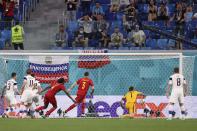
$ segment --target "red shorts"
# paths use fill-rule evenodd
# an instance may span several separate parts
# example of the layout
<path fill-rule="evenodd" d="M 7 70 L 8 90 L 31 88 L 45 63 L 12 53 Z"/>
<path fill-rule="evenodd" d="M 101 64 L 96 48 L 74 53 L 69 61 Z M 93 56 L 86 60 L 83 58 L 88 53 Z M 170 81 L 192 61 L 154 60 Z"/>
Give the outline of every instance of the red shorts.
<path fill-rule="evenodd" d="M 56 99 L 54 95 L 46 94 L 44 98 L 44 105 L 48 106 L 49 103 L 52 104 L 53 107 L 57 107 L 57 103 Z"/>
<path fill-rule="evenodd" d="M 77 98 L 76 96 L 75 100 L 77 103 L 82 103 L 86 96 L 87 95 L 83 95 L 77 94 Z"/>

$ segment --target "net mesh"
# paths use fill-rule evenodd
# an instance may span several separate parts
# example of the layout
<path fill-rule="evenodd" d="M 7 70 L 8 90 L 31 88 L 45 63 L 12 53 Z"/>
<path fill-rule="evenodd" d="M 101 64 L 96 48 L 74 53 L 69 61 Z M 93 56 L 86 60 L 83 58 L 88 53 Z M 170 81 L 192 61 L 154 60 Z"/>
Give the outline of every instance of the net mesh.
<path fill-rule="evenodd" d="M 126 92 L 128 87 L 132 85 L 141 91 L 148 95 L 164 95 L 168 80 L 173 71 L 174 67 L 179 67 L 179 55 L 171 55 L 167 56 L 159 55 L 134 55 L 115 56 L 105 55 L 98 55 L 94 56 L 88 55 L 79 55 L 69 56 L 68 67 L 68 73 L 69 79 L 65 86 L 69 86 L 79 78 L 83 76 L 84 71 L 90 71 L 90 76 L 93 80 L 95 85 L 97 95 L 121 95 Z M 55 63 L 47 63 L 46 56 L 3 56 L 4 57 L 0 57 L 0 66 L 2 67 L 0 70 L 1 74 L 0 81 L 1 86 L 9 77 L 12 72 L 16 72 L 18 75 L 17 79 L 20 86 L 21 86 L 26 70 L 29 68 L 30 63 L 38 64 L 42 65 L 38 62 L 40 62 L 45 65 L 52 65 Z M 190 95 L 192 91 L 193 71 L 194 65 L 194 61 L 195 57 L 191 56 L 183 57 L 183 73 L 189 83 Z M 55 60 L 58 65 L 58 62 L 65 58 L 65 56 L 60 56 Z M 30 59 L 34 59 L 33 63 Z M 58 71 L 54 73 L 59 73 Z M 43 57 L 43 59 L 39 58 Z"/>
<path fill-rule="evenodd" d="M 126 55 L 85 55 L 81 54 L 77 55 L 59 55 L 61 56 L 51 54 L 46 56 L 31 56 L 27 55 L 7 56 L 5 55 L 0 57 L 0 84 L 2 88 L 6 80 L 8 80 L 12 72 L 17 72 L 17 77 L 18 87 L 21 87 L 26 70 L 33 64 L 37 67 L 38 70 L 33 70 L 41 77 L 48 77 L 53 76 L 57 78 L 61 75 L 62 71 L 68 72 L 62 74 L 66 76 L 67 80 L 66 87 L 70 87 L 75 81 L 83 76 L 84 72 L 88 71 L 90 73 L 90 77 L 93 81 L 95 86 L 95 95 L 94 102 L 96 102 L 94 106 L 99 113 L 105 110 L 99 108 L 100 104 L 104 107 L 106 106 L 104 102 L 108 101 L 106 102 L 112 107 L 106 110 L 110 112 L 110 117 L 117 117 L 117 114 L 121 114 L 126 111 L 118 111 L 119 105 L 118 101 L 120 101 L 123 95 L 128 91 L 128 87 L 133 86 L 138 90 L 142 92 L 148 96 L 164 96 L 169 78 L 172 74 L 174 67 L 179 67 L 180 58 L 179 54 L 169 55 L 161 55 L 163 54 L 153 55 L 149 54 L 143 55 L 130 54 Z M 195 56 L 183 56 L 183 73 L 185 77 L 189 84 L 189 94 L 192 95 L 192 88 L 194 64 Z M 71 94 L 74 95 L 76 94 L 77 88 L 74 88 Z M 42 85 L 43 88 L 45 85 L 51 83 L 45 81 Z M 79 116 L 80 114 L 80 104 L 77 110 Z M 58 66 L 63 68 L 55 68 Z M 74 113 L 71 112 L 72 117 Z"/>

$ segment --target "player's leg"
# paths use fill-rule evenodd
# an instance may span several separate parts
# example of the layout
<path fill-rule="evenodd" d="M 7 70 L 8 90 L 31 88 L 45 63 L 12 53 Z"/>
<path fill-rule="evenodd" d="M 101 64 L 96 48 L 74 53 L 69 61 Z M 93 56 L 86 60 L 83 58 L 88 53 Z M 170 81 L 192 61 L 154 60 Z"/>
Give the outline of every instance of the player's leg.
<path fill-rule="evenodd" d="M 129 106 L 129 117 L 132 118 L 134 117 L 136 109 L 135 108 L 135 103 L 130 103 Z"/>
<path fill-rule="evenodd" d="M 34 94 L 33 101 L 34 102 L 36 107 L 38 107 L 40 102 L 40 99 L 38 94 L 36 94 L 35 96 Z"/>
<path fill-rule="evenodd" d="M 81 107 L 82 113 L 81 115 L 82 117 L 85 116 L 85 105 L 86 107 L 85 99 L 83 99 L 81 103 Z"/>
<path fill-rule="evenodd" d="M 72 104 L 66 111 L 65 109 L 65 113 L 66 113 L 73 109 L 79 104 L 82 102 L 85 97 L 83 96 L 77 95 L 77 97 L 75 99 L 76 103 Z"/>
<path fill-rule="evenodd" d="M 174 103 L 170 102 L 168 106 L 169 114 L 168 119 L 171 120 L 173 118 L 174 114 Z"/>
<path fill-rule="evenodd" d="M 120 117 L 123 118 L 133 118 L 134 116 L 135 108 L 135 104 L 133 103 L 126 103 L 126 106 L 125 106 L 128 112 L 129 113 L 122 116 Z"/>
<path fill-rule="evenodd" d="M 5 109 L 4 110 L 3 118 L 4 117 L 9 117 L 10 107 L 10 98 L 9 94 L 6 94 L 5 97 L 4 101 L 8 104 L 7 105 Z"/>
<path fill-rule="evenodd" d="M 168 120 L 170 120 L 174 117 L 175 113 L 174 110 L 174 106 L 178 99 L 177 92 L 178 91 L 172 91 L 169 101 L 169 103 L 168 107 L 169 113 Z"/>
<path fill-rule="evenodd" d="M 181 93 L 178 99 L 179 104 L 181 111 L 181 119 L 185 119 L 186 114 L 186 110 L 184 104 L 184 95 L 182 94 Z"/>
<path fill-rule="evenodd" d="M 53 97 L 49 99 L 49 103 L 51 103 L 53 107 L 49 110 L 46 112 L 45 116 L 49 116 L 51 113 L 57 109 L 57 102 L 55 97 Z"/>
<path fill-rule="evenodd" d="M 37 112 L 38 112 L 47 108 L 49 104 L 49 100 L 48 96 L 45 95 L 44 100 L 44 106 L 37 107 L 35 110 Z"/>
<path fill-rule="evenodd" d="M 21 114 L 19 115 L 24 117 L 25 115 L 26 113 L 27 115 L 28 110 L 29 96 L 30 94 L 28 90 L 25 90 L 22 95 L 21 98 L 20 109 L 19 113 Z"/>

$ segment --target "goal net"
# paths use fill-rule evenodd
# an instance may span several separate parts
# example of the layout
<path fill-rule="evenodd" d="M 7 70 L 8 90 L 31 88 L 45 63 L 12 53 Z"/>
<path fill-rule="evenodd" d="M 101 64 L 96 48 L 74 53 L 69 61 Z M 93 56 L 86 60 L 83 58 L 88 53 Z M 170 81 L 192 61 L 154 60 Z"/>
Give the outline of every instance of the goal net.
<path fill-rule="evenodd" d="M 41 83 L 43 88 L 57 80 L 58 78 L 63 77 L 67 81 L 65 85 L 68 88 L 79 78 L 83 77 L 84 72 L 88 71 L 90 74 L 90 78 L 94 81 L 95 89 L 94 97 L 91 104 L 87 94 L 87 99 L 83 101 L 86 105 L 85 113 L 92 113 L 89 107 L 90 104 L 94 106 L 94 111 L 97 117 L 117 117 L 128 112 L 125 110 L 121 109 L 119 102 L 130 86 L 134 86 L 136 90 L 142 92 L 147 95 L 146 102 L 146 106 L 142 106 L 138 105 L 138 114 L 143 114 L 143 109 L 147 107 L 152 110 L 161 112 L 160 117 L 166 117 L 165 111 L 167 106 L 167 101 L 165 95 L 166 86 L 170 76 L 172 75 L 174 67 L 179 67 L 186 79 L 189 85 L 189 96 L 192 92 L 192 89 L 194 61 L 195 57 L 191 56 L 185 56 L 181 53 L 31 53 L 13 54 L 5 53 L 0 55 L 0 84 L 3 89 L 4 84 L 9 78 L 12 72 L 16 72 L 19 91 L 22 84 L 25 73 L 28 68 L 32 69 L 33 72 Z M 64 110 L 72 103 L 69 99 L 60 93 L 57 97 L 58 107 Z M 76 117 L 81 115 L 82 109 L 80 105 L 66 115 L 72 117 Z M 77 86 L 72 90 L 71 94 L 75 97 L 77 89 Z M 52 115 L 52 117 L 59 117 L 56 110 Z"/>

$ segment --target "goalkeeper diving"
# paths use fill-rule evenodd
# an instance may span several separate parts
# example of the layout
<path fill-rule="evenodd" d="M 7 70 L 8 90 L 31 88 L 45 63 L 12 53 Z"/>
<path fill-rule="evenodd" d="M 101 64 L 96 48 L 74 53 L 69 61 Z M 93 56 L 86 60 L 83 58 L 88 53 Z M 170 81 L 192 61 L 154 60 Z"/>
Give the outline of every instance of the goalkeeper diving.
<path fill-rule="evenodd" d="M 138 96 L 142 96 L 144 100 L 145 96 L 142 92 L 140 92 L 135 90 L 133 86 L 131 86 L 130 88 L 129 86 L 129 91 L 124 95 L 120 103 L 122 108 L 125 109 L 127 109 L 129 113 L 129 114 L 124 115 L 120 117 L 126 118 L 128 117 L 130 118 L 134 118 L 136 115 L 136 106 L 137 98 Z M 125 101 L 125 105 L 124 103 Z"/>

